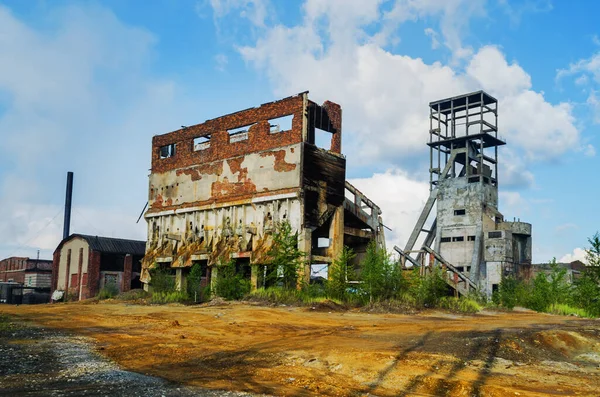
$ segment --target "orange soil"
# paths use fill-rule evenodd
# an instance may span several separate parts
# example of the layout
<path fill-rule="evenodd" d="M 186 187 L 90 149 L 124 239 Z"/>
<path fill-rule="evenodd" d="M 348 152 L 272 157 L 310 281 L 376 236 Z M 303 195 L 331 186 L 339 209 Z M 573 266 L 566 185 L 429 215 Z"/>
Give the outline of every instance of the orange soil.
<path fill-rule="evenodd" d="M 471 316 L 461 316 L 438 312 L 417 315 L 373 314 L 354 311 L 332 312 L 313 310 L 309 308 L 268 307 L 237 303 L 214 306 L 157 306 L 103 302 L 96 304 L 88 303 L 18 306 L 0 305 L 0 312 L 15 315 L 18 319 L 87 336 L 96 341 L 98 349 L 126 369 L 165 378 L 172 381 L 195 386 L 289 396 L 321 395 L 338 396 L 356 395 L 405 396 L 413 395 L 484 396 L 600 395 L 600 322 L 527 312 L 487 313 Z"/>

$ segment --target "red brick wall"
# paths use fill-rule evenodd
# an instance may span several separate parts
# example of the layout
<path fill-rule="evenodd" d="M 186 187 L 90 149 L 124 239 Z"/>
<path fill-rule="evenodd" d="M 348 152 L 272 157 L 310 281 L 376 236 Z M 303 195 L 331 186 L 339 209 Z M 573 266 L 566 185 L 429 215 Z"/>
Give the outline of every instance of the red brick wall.
<path fill-rule="evenodd" d="M 162 135 L 153 137 L 152 148 L 152 172 L 163 172 L 193 165 L 209 163 L 218 160 L 226 159 L 247 154 L 285 146 L 302 141 L 302 127 L 304 107 L 303 95 L 299 95 L 274 102 L 207 121 L 203 123 Z M 287 115 L 293 115 L 291 132 L 270 134 L 269 120 Z M 228 130 L 255 123 L 248 132 L 248 139 L 230 144 Z M 193 151 L 193 141 L 195 137 L 211 135 L 209 148 L 198 151 Z M 159 153 L 160 147 L 176 143 L 176 155 L 169 158 L 161 159 Z"/>
<path fill-rule="evenodd" d="M 87 287 L 88 288 L 84 287 L 85 292 L 86 292 L 82 298 L 83 299 L 89 298 L 97 295 L 99 291 L 100 266 L 101 258 L 101 254 L 98 252 L 90 249 L 89 252 L 88 268 L 87 277 Z"/>
<path fill-rule="evenodd" d="M 132 266 L 132 255 L 128 254 L 125 256 L 124 263 L 124 269 L 122 277 L 122 281 L 121 290 L 123 292 L 129 291 L 131 288 Z"/>

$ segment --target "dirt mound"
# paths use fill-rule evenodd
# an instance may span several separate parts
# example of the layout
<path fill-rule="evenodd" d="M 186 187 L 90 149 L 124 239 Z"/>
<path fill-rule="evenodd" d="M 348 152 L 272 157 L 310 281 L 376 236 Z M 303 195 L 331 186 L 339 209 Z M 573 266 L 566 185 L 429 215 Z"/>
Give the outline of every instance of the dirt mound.
<path fill-rule="evenodd" d="M 319 302 L 312 305 L 308 309 L 309 311 L 326 312 L 339 312 L 346 311 L 349 309 L 345 306 L 330 300 L 324 300 L 326 301 Z"/>

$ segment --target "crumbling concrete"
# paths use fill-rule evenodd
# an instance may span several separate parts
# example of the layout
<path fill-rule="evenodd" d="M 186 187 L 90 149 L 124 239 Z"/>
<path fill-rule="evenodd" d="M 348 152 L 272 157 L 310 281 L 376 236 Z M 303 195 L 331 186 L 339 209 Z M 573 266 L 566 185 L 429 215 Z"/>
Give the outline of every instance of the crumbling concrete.
<path fill-rule="evenodd" d="M 485 92 L 481 91 L 430 103 L 430 135 L 428 145 L 430 149 L 430 196 L 404 250 L 396 249 L 405 257 L 411 254 L 420 236 L 424 241 L 423 246 L 431 249 L 415 251 L 416 257 L 409 258 L 416 266 L 425 263 L 425 252 L 431 252 L 436 262 L 446 266 L 448 273 L 448 281 L 458 292 L 465 294 L 474 287 L 488 296 L 498 287 L 503 275 L 516 275 L 518 265 L 531 264 L 531 224 L 518 221 L 506 222 L 498 209 L 498 147 L 506 144 L 498 136 L 497 122 L 498 114 L 497 101 Z M 436 208 L 435 218 L 428 229 L 425 225 L 435 204 Z"/>
<path fill-rule="evenodd" d="M 331 264 L 346 243 L 361 251 L 370 240 L 384 241 L 379 208 L 345 181 L 346 161 L 341 152 L 342 112 L 339 105 L 328 101 L 320 106 L 308 99 L 308 92 L 227 115 L 152 138 L 152 166 L 149 182 L 148 211 L 144 214 L 148 224 L 148 238 L 141 279 L 146 285 L 150 280 L 150 269 L 159 266 L 175 269 L 176 281 L 181 289 L 185 284 L 185 277 L 194 262 L 202 265 L 204 284 L 217 274 L 217 265 L 223 260 L 234 259 L 238 270 L 250 279 L 254 287 L 258 286 L 260 275 L 259 267 L 269 262 L 267 254 L 272 244 L 272 234 L 278 222 L 287 221 L 298 234 L 298 247 L 307 254 L 307 265 L 302 275 L 306 282 L 310 276 L 310 263 Z M 318 134 L 330 134 L 329 147 L 321 148 L 316 145 Z"/>

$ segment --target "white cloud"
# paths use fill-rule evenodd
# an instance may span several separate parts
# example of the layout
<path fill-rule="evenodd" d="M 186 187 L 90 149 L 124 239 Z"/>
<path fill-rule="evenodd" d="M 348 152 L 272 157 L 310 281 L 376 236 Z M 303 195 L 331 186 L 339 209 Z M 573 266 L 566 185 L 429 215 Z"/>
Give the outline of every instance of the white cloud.
<path fill-rule="evenodd" d="M 215 64 L 216 69 L 220 71 L 224 71 L 228 63 L 228 57 L 224 54 L 220 53 L 215 56 Z"/>
<path fill-rule="evenodd" d="M 0 165 L 0 252 L 5 256 L 22 247 L 31 255 L 29 247 L 55 247 L 61 236 L 62 215 L 54 219 L 50 225 L 43 227 L 62 206 L 66 170 L 75 171 L 74 206 L 100 231 L 125 237 L 141 236 L 136 230 L 145 225 L 128 226 L 132 217 L 136 219 L 146 201 L 147 179 L 151 137 L 155 133 L 174 129 L 191 107 L 174 82 L 149 78 L 145 68 L 152 59 L 155 37 L 147 31 L 124 24 L 109 11 L 99 6 L 72 6 L 54 9 L 52 13 L 46 15 L 48 26 L 37 28 L 20 20 L 5 7 L 0 6 L 0 93 L 3 99 L 0 126 L 4 149 Z M 73 219 L 75 230 L 79 228 L 75 213 Z"/>
<path fill-rule="evenodd" d="M 587 254 L 585 250 L 581 248 L 575 248 L 572 253 L 570 253 L 566 254 L 559 259 L 558 262 L 565 263 L 569 263 L 578 260 L 586 264 L 587 264 Z"/>
<path fill-rule="evenodd" d="M 390 169 L 383 173 L 376 173 L 370 178 L 354 178 L 348 180 L 381 208 L 385 225 L 392 229 L 392 231 L 385 229 L 387 249 L 391 250 L 395 244 L 403 248 L 416 222 L 429 195 L 429 184 L 415 180 L 402 170 L 396 169 Z"/>
<path fill-rule="evenodd" d="M 438 39 L 438 34 L 436 31 L 431 28 L 425 28 L 424 32 L 426 36 L 430 37 L 431 41 L 431 48 L 433 49 L 437 49 L 440 45 L 440 43 Z"/>
<path fill-rule="evenodd" d="M 238 12 L 239 17 L 247 19 L 254 25 L 260 27 L 264 26 L 267 18 L 267 0 L 210 0 L 210 5 L 212 8 L 215 18 L 222 18 L 227 15 L 228 15 L 234 11 Z M 196 6 L 196 10 L 198 11 L 200 7 Z"/>

